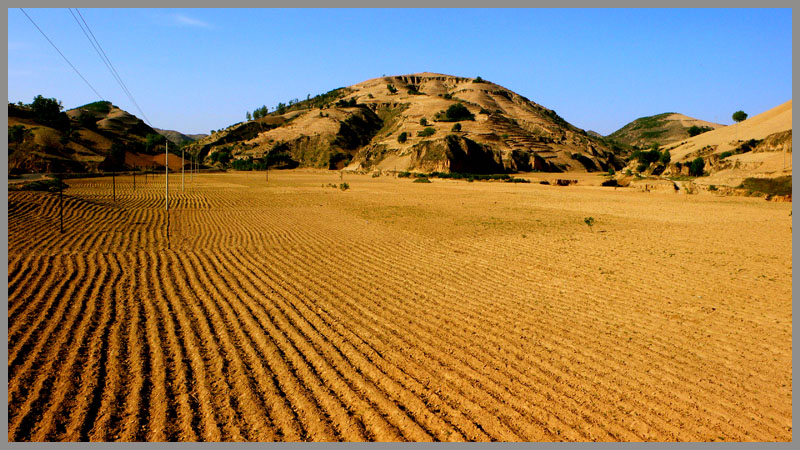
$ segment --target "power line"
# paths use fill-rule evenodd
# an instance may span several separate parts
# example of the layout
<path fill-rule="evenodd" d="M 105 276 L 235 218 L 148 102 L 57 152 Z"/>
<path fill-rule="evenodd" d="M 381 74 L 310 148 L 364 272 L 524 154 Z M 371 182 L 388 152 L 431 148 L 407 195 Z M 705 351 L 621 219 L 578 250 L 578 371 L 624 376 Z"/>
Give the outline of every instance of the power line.
<path fill-rule="evenodd" d="M 104 63 L 127 96 L 150 126 L 152 125 L 126 85 L 105 52 L 86 21 L 79 10 L 80 9 L 74 8 L 86 28 L 86 31 L 70 9 L 70 13 L 71 13 L 82 30 Z M 89 35 L 85 34 L 88 30 Z M 92 38 L 88 38 L 90 34 Z"/>
<path fill-rule="evenodd" d="M 21 8 L 19 8 L 22 13 L 26 16 L 37 29 L 53 47 L 62 57 L 77 74 L 94 92 L 102 100 L 104 100 L 103 96 L 98 93 L 98 92 L 75 67 L 47 36 L 29 15 Z"/>

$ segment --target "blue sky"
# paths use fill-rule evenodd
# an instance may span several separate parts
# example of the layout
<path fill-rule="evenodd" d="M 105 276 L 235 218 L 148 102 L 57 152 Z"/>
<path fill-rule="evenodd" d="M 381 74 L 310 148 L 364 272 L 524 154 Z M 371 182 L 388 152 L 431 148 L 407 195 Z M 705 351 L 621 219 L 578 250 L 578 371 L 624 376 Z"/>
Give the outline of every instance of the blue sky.
<path fill-rule="evenodd" d="M 740 108 L 752 116 L 792 99 L 791 9 L 334 9 L 80 9 L 82 15 L 153 127 L 203 134 L 245 119 L 245 112 L 262 105 L 270 106 L 381 76 L 427 71 L 488 79 L 555 111 L 578 127 L 607 134 L 642 116 L 672 111 L 723 124 L 732 123 L 731 114 Z M 68 108 L 99 100 L 18 9 L 8 8 L 8 101 L 30 102 L 36 94 L 57 98 Z M 105 99 L 136 115 L 142 116 L 114 80 L 67 9 L 26 9 L 29 15 Z"/>

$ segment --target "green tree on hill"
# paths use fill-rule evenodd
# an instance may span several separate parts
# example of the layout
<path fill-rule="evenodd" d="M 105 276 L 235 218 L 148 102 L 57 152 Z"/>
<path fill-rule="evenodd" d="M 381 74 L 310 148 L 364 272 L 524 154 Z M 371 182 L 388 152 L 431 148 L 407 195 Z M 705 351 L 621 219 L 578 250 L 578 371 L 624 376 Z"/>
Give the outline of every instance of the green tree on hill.
<path fill-rule="evenodd" d="M 49 126 L 56 128 L 67 128 L 69 125 L 69 120 L 66 114 L 62 113 L 63 107 L 61 102 L 54 98 L 45 98 L 41 95 L 37 95 L 29 106 L 35 118 L 39 121 Z"/>
<path fill-rule="evenodd" d="M 740 110 L 733 113 L 732 118 L 734 121 L 738 123 L 743 121 L 747 119 L 748 115 L 743 111 Z"/>

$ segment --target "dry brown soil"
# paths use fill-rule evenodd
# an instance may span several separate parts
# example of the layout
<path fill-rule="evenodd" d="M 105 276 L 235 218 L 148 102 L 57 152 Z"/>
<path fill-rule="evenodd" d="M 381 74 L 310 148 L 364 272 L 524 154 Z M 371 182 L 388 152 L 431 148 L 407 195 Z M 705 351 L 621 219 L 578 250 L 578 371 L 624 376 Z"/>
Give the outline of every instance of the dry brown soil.
<path fill-rule="evenodd" d="M 163 176 L 147 180 L 117 177 L 117 202 L 112 202 L 111 179 L 70 180 L 64 201 L 65 234 L 59 234 L 57 194 L 26 192 L 8 193 L 8 437 L 9 441 L 133 440 L 562 441 L 786 441 L 792 438 L 792 259 L 790 205 L 754 199 L 638 192 L 582 185 L 566 187 L 444 180 L 423 184 L 386 176 L 344 175 L 349 191 L 322 186 L 340 182 L 338 173 L 307 171 L 271 172 L 267 184 L 263 173 L 205 174 L 188 181 L 182 193 L 179 174 L 171 177 L 170 248 L 166 246 Z M 583 221 L 588 215 L 597 219 L 592 232 Z"/>

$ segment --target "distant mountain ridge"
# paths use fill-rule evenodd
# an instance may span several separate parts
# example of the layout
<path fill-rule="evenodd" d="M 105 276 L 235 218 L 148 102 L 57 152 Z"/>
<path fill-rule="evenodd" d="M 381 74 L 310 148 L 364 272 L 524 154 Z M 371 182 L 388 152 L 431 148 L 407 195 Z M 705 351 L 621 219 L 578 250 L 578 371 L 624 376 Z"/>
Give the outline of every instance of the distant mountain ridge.
<path fill-rule="evenodd" d="M 173 130 L 167 130 L 156 128 L 154 128 L 155 131 L 164 136 L 172 143 L 179 144 L 183 142 L 193 142 L 198 140 L 209 135 L 205 134 L 186 134 Z"/>

